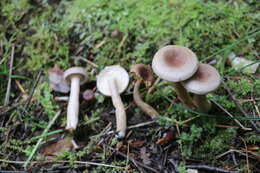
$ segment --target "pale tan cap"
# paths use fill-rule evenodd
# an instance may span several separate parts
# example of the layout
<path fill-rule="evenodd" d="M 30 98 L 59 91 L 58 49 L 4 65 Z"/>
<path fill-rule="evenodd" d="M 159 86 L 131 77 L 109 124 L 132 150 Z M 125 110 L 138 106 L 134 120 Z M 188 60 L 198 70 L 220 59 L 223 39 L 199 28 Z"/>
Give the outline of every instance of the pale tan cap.
<path fill-rule="evenodd" d="M 189 78 L 197 71 L 198 65 L 198 60 L 196 54 L 188 48 L 182 46 L 172 45 L 168 45 L 158 50 L 154 56 L 152 63 L 152 68 L 156 75 L 165 80 L 173 82 L 178 82 L 183 81 Z"/>
<path fill-rule="evenodd" d="M 68 69 L 64 72 L 63 76 L 65 80 L 69 83 L 70 83 L 70 79 L 74 76 L 76 75 L 79 76 L 80 80 L 80 84 L 83 84 L 87 79 L 88 74 L 85 70 L 84 68 L 80 67 L 73 67 Z"/>
<path fill-rule="evenodd" d="M 221 78 L 218 72 L 215 68 L 210 65 L 206 64 L 200 64 L 198 69 L 196 73 L 191 78 L 187 80 L 182 82 L 183 86 L 189 91 L 196 94 L 203 95 L 207 94 L 207 93 L 215 91 L 219 86 L 221 83 Z"/>

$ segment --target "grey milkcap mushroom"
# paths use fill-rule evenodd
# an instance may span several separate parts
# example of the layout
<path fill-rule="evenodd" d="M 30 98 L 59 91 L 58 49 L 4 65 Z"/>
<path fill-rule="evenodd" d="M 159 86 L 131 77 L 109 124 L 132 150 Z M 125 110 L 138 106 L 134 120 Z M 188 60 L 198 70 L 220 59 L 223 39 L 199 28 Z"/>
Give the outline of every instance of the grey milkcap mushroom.
<path fill-rule="evenodd" d="M 138 107 L 142 110 L 149 116 L 153 119 L 160 115 L 159 114 L 153 107 L 152 107 L 143 101 L 140 94 L 139 89 L 142 82 L 143 82 L 147 85 L 151 85 L 151 84 L 153 81 L 153 77 L 152 72 L 153 74 L 151 67 L 147 65 L 143 64 L 136 64 L 131 68 L 131 72 L 135 74 L 137 77 L 137 81 L 135 82 L 133 96 L 135 102 Z"/>
<path fill-rule="evenodd" d="M 129 82 L 129 76 L 126 70 L 120 66 L 118 65 L 114 65 L 112 66 L 108 66 L 103 70 L 101 71 L 97 77 L 97 89 L 103 94 L 107 96 L 111 96 L 113 104 L 116 110 L 116 114 L 117 132 L 117 137 L 122 139 L 125 135 L 127 126 L 126 121 L 126 114 L 124 106 L 122 101 L 120 95 L 127 87 Z"/>
<path fill-rule="evenodd" d="M 210 110 L 211 106 L 211 102 L 207 100 L 206 94 L 207 94 L 214 91 L 218 88 L 221 83 L 221 78 L 218 72 L 215 68 L 210 65 L 206 64 L 200 64 L 198 69 L 196 73 L 190 78 L 187 80 L 183 82 L 184 87 L 189 91 L 195 94 L 194 97 L 194 102 L 198 110 L 203 112 L 207 112 Z"/>
<path fill-rule="evenodd" d="M 152 68 L 156 75 L 165 80 L 173 82 L 173 85 L 175 89 L 177 95 L 180 100 L 188 107 L 193 109 L 196 107 L 195 106 L 191 98 L 181 83 L 183 81 L 189 78 L 197 71 L 198 67 L 198 62 L 196 54 L 194 52 L 187 48 L 182 46 L 172 45 L 168 45 L 158 50 L 154 56 L 152 63 Z"/>
<path fill-rule="evenodd" d="M 78 123 L 79 104 L 79 99 L 80 85 L 84 83 L 86 81 L 87 77 L 87 72 L 81 67 L 74 67 L 67 69 L 64 73 L 64 78 L 69 84 L 70 82 L 70 95 L 67 110 L 67 121 L 66 130 L 67 128 L 70 132 L 71 131 L 75 130 Z"/>

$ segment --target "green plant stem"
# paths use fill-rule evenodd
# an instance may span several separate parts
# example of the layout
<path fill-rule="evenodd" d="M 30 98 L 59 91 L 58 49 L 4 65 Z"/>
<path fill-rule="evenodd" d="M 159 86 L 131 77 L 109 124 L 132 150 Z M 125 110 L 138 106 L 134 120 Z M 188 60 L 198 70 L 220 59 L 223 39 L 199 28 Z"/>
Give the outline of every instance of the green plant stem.
<path fill-rule="evenodd" d="M 43 139 L 43 136 L 45 136 L 58 117 L 60 115 L 61 111 L 58 111 L 51 121 L 50 121 L 48 125 L 44 130 L 41 136 L 34 147 L 28 158 L 24 164 L 23 167 L 26 168 L 27 168 L 27 167 L 29 163 L 32 159 L 35 153 L 39 147 Z"/>

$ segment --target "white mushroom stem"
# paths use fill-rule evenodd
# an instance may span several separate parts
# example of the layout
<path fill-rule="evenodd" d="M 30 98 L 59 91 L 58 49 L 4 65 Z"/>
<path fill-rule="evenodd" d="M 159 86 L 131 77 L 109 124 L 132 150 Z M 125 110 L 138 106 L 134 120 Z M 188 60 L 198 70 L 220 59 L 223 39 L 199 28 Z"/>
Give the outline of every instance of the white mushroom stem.
<path fill-rule="evenodd" d="M 211 108 L 211 102 L 207 99 L 206 95 L 201 95 L 195 94 L 193 98 L 194 102 L 194 103 L 199 111 L 204 112 L 208 112 Z"/>
<path fill-rule="evenodd" d="M 178 97 L 184 105 L 191 109 L 194 109 L 195 107 L 195 106 L 190 96 L 186 90 L 180 82 L 173 82 L 173 86 L 175 89 L 176 93 Z"/>
<path fill-rule="evenodd" d="M 119 138 L 123 138 L 125 136 L 126 130 L 126 114 L 124 106 L 119 93 L 118 89 L 116 85 L 116 81 L 113 79 L 109 79 L 108 82 L 111 94 L 113 104 L 116 109 L 116 118 L 117 128 L 118 136 Z"/>
<path fill-rule="evenodd" d="M 71 87 L 69 101 L 67 109 L 67 124 L 66 129 L 70 130 L 71 131 L 75 130 L 78 122 L 79 103 L 79 97 L 80 87 L 79 89 L 80 83 L 80 78 L 76 76 L 71 78 Z"/>

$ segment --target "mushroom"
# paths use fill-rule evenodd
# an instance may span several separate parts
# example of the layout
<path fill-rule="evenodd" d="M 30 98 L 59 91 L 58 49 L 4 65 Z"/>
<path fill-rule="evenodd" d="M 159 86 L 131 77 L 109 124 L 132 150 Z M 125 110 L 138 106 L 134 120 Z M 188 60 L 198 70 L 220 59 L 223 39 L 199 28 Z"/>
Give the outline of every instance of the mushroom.
<path fill-rule="evenodd" d="M 84 83 L 86 81 L 87 77 L 87 72 L 81 67 L 73 67 L 71 68 L 70 68 L 65 71 L 63 76 L 66 81 L 71 84 L 70 90 L 70 94 L 69 101 L 67 109 L 67 122 L 66 129 L 67 129 L 72 132 L 73 131 L 75 130 L 78 122 L 79 103 L 79 99 L 80 85 Z"/>
<path fill-rule="evenodd" d="M 206 64 L 200 64 L 198 69 L 196 73 L 190 78 L 187 80 L 183 82 L 183 86 L 189 91 L 195 94 L 194 97 L 194 102 L 198 110 L 203 112 L 207 112 L 210 110 L 211 106 L 211 102 L 207 100 L 206 94 L 210 92 L 215 91 L 219 86 L 221 82 L 221 78 L 218 72 L 215 68 L 210 65 Z"/>
<path fill-rule="evenodd" d="M 168 45 L 158 50 L 154 56 L 152 63 L 152 68 L 156 75 L 165 80 L 173 82 L 173 86 L 179 99 L 188 107 L 192 109 L 196 108 L 191 98 L 181 83 L 183 81 L 189 78 L 197 71 L 198 67 L 198 62 L 196 54 L 194 52 L 187 48 L 182 46 L 172 45 Z"/>
<path fill-rule="evenodd" d="M 135 83 L 134 87 L 134 91 L 133 95 L 134 101 L 138 107 L 142 110 L 149 116 L 153 119 L 157 117 L 159 114 L 155 109 L 143 101 L 140 95 L 139 89 L 142 82 L 149 86 L 153 81 L 153 77 L 152 72 L 153 74 L 151 67 L 147 65 L 143 64 L 136 64 L 131 68 L 131 72 L 135 74 L 137 76 L 137 80 Z"/>
<path fill-rule="evenodd" d="M 95 98 L 95 93 L 92 91 L 94 90 L 88 89 L 84 91 L 82 95 L 84 99 L 84 100 L 89 101 L 96 99 Z"/>
<path fill-rule="evenodd" d="M 118 131 L 117 136 L 118 138 L 122 138 L 125 136 L 127 124 L 126 126 L 126 114 L 124 106 L 122 101 L 120 95 L 127 87 L 129 82 L 129 76 L 126 70 L 122 67 L 118 65 L 114 65 L 112 66 L 108 66 L 103 70 L 101 71 L 97 77 L 97 89 L 103 94 L 107 96 L 111 96 L 113 104 L 116 109 L 116 115 L 117 133 Z"/>

